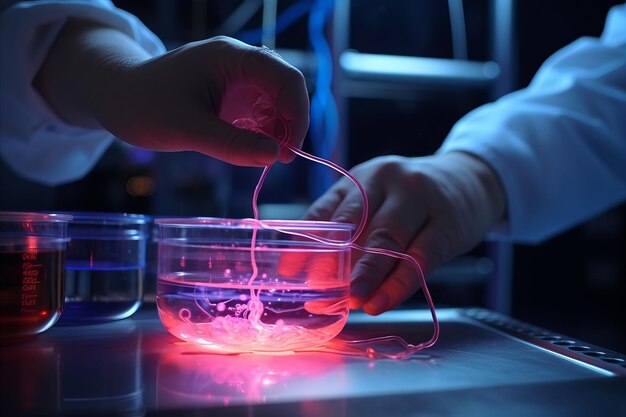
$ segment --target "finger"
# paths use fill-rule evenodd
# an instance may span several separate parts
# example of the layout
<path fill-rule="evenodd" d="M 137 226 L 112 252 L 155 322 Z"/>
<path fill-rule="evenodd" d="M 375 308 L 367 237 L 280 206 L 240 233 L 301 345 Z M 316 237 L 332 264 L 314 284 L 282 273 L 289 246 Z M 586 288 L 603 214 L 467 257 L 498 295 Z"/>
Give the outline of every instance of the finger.
<path fill-rule="evenodd" d="M 280 276 L 292 278 L 302 274 L 306 277 L 307 283 L 311 288 L 326 288 L 329 286 L 337 286 L 339 282 L 338 277 L 340 252 L 336 250 L 324 251 L 303 250 L 301 251 L 284 251 L 281 255 L 278 262 L 277 272 Z"/>
<path fill-rule="evenodd" d="M 277 273 L 281 276 L 291 278 L 295 277 L 301 273 L 304 269 L 304 266 L 309 255 L 309 254 L 303 251 L 283 251 L 280 256 L 277 268 Z"/>
<path fill-rule="evenodd" d="M 420 288 L 420 272 L 406 261 L 401 261 L 385 281 L 381 284 L 364 305 L 363 309 L 369 314 L 376 315 L 393 308 L 399 305 L 405 301 Z M 429 224 L 418 235 L 411 244 L 411 248 L 407 253 L 417 261 L 426 277 L 430 275 L 432 271 L 455 255 L 452 250 L 451 241 L 446 236 L 445 230 L 433 224 Z"/>
<path fill-rule="evenodd" d="M 314 288 L 323 288 L 329 285 L 337 285 L 338 281 L 337 275 L 339 264 L 339 252 L 334 250 L 326 252 L 321 252 L 311 253 L 308 261 L 306 265 L 306 274 L 309 285 Z"/>
<path fill-rule="evenodd" d="M 241 79 L 252 85 L 262 93 L 273 98 L 276 109 L 286 124 L 287 141 L 296 147 L 301 148 L 307 131 L 309 127 L 309 98 L 304 77 L 298 69 L 285 61 L 277 54 L 266 48 L 256 48 L 248 46 L 245 53 L 241 55 L 239 70 Z M 285 149 L 281 154 L 280 161 L 287 162 L 292 160 L 294 156 L 291 152 Z"/>
<path fill-rule="evenodd" d="M 183 138 L 177 138 L 176 142 L 186 145 L 187 150 L 193 150 L 235 165 L 258 167 L 269 165 L 277 161 L 280 149 L 280 145 L 273 139 L 262 134 L 245 129 L 238 128 L 217 118 L 209 117 L 205 114 L 194 116 L 191 110 L 184 119 L 181 127 Z"/>
<path fill-rule="evenodd" d="M 363 246 L 392 250 L 397 252 L 404 253 L 420 230 L 424 226 L 425 216 L 425 208 L 420 205 L 410 205 L 398 198 L 385 200 L 371 220 L 367 230 L 367 240 Z M 371 298 L 373 293 L 378 292 L 379 287 L 389 279 L 389 275 L 397 268 L 399 259 L 388 256 L 365 253 L 360 257 L 353 270 L 351 288 L 351 308 L 358 308 Z M 394 293 L 394 299 L 399 298 Z"/>
<path fill-rule="evenodd" d="M 346 190 L 337 182 L 333 187 L 315 201 L 308 209 L 304 216 L 305 219 L 310 220 L 316 220 L 329 221 L 344 198 L 346 194 Z"/>
<path fill-rule="evenodd" d="M 363 310 L 367 313 L 373 315 L 378 315 L 403 303 L 420 288 L 419 271 L 415 270 L 413 265 L 404 260 L 399 260 L 395 264 L 393 270 L 388 274 L 386 278 L 363 305 Z M 411 251 L 410 255 L 416 259 L 421 264 L 420 257 Z"/>
<path fill-rule="evenodd" d="M 327 290 L 330 288 L 336 288 L 341 283 L 338 279 L 337 273 L 340 267 L 339 263 L 340 253 L 334 250 L 327 252 L 320 252 L 312 253 L 306 265 L 306 274 L 309 288 Z M 337 315 L 342 314 L 346 314 L 349 308 L 349 303 L 345 293 L 342 289 L 339 293 L 331 292 L 339 295 L 335 298 L 318 301 L 310 301 L 305 303 L 305 309 L 312 314 Z"/>
<path fill-rule="evenodd" d="M 336 186 L 317 199 L 304 215 L 304 219 L 313 220 L 329 221 L 338 206 L 343 199 L 344 193 L 341 187 Z M 293 277 L 302 272 L 309 256 L 299 252 L 289 253 L 291 252 L 284 252 L 279 259 L 278 271 L 282 276 Z M 326 257 L 314 257 L 308 274 L 308 278 L 318 280 L 323 276 L 325 268 L 323 264 Z M 333 260 L 334 275 L 336 275 L 336 267 L 337 259 Z"/>
<path fill-rule="evenodd" d="M 364 214 L 364 206 L 363 197 L 359 189 L 348 179 L 342 178 L 326 193 L 313 204 L 307 213 L 308 217 L 319 216 L 316 218 L 321 218 L 343 223 L 356 224 L 360 223 Z M 373 183 L 371 179 L 366 178 L 361 180 L 361 184 L 368 194 L 365 196 L 368 202 L 369 214 L 375 213 L 385 197 L 384 193 L 375 191 L 381 188 Z"/>
<path fill-rule="evenodd" d="M 359 224 L 365 214 L 363 201 L 360 191 L 350 183 L 349 186 L 352 186 L 347 191 L 344 198 L 340 201 L 331 217 L 331 221 L 354 224 Z M 372 197 L 368 197 L 368 208 L 370 213 L 375 213 L 382 200 L 381 198 Z M 363 187 L 367 187 L 365 184 Z"/>
<path fill-rule="evenodd" d="M 346 298 L 338 298 L 333 300 L 317 301 L 309 301 L 304 303 L 305 310 L 311 314 L 324 315 L 345 315 L 348 311 L 348 304 Z"/>

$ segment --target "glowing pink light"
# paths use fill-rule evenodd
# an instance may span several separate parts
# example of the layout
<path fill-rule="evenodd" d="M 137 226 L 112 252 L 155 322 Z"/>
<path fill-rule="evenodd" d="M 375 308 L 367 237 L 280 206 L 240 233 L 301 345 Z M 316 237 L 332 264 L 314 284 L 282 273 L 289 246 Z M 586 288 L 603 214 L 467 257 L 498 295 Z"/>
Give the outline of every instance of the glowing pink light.
<path fill-rule="evenodd" d="M 329 239 L 318 235 L 282 229 L 273 224 L 259 220 L 258 196 L 272 165 L 265 166 L 254 191 L 251 202 L 255 219 L 244 219 L 242 224 L 251 226 L 252 235 L 249 250 L 250 269 L 241 259 L 233 265 L 235 277 L 231 277 L 233 271 L 229 268 L 224 269 L 223 276 L 228 283 L 192 283 L 195 304 L 173 310 L 171 314 L 160 315 L 163 323 L 171 333 L 212 352 L 227 353 L 256 352 L 271 353 L 323 348 L 336 353 L 372 358 L 404 359 L 436 343 L 439 335 L 439 325 L 434 307 L 420 264 L 409 255 L 380 248 L 366 248 L 355 243 L 365 229 L 368 216 L 368 201 L 363 187 L 350 173 L 332 162 L 308 154 L 288 143 L 289 133 L 288 125 L 281 118 L 284 135 L 280 139 L 281 145 L 297 155 L 331 168 L 348 177 L 355 185 L 361 194 L 363 213 L 353 235 L 346 241 Z M 343 281 L 339 275 L 347 273 L 347 268 L 338 271 L 338 251 L 346 248 L 393 257 L 410 263 L 417 273 L 433 319 L 434 330 L 430 339 L 415 346 L 398 336 L 386 336 L 361 340 L 339 341 L 336 337 L 344 327 L 349 311 L 349 283 Z M 329 256 L 323 258 L 323 262 L 303 268 L 309 253 L 284 253 L 305 258 L 278 266 L 278 274 L 285 277 L 306 276 L 307 290 L 339 295 L 332 299 L 323 301 L 302 301 L 299 305 L 285 309 L 284 305 L 292 302 L 285 299 L 303 290 L 297 286 L 289 287 L 283 283 L 255 282 L 260 274 L 256 259 L 257 253 L 267 249 L 256 245 L 259 229 L 270 229 L 320 243 Z M 327 316 L 337 320 L 312 328 L 291 319 L 268 318 L 266 323 L 261 319 L 279 311 L 304 311 L 302 317 Z M 276 125 L 276 112 L 256 108 L 253 113 L 262 114 L 267 127 Z M 265 133 L 254 120 L 246 119 L 245 123 L 236 121 L 234 125 Z M 261 300 L 261 290 L 270 293 L 274 303 L 268 301 L 266 306 Z M 170 281 L 178 284 L 176 277 L 159 276 L 160 283 Z M 256 103 L 255 107 L 271 105 L 271 100 L 264 98 Z M 245 285 L 236 285 L 237 279 L 246 276 L 252 269 Z M 222 263 L 227 258 L 219 253 L 215 258 Z M 185 269 L 185 257 L 180 258 L 180 268 Z M 274 119 L 267 121 L 270 114 Z M 209 268 L 213 264 L 209 258 Z"/>
<path fill-rule="evenodd" d="M 303 237 L 335 247 L 349 247 L 364 252 L 383 255 L 393 257 L 410 263 L 417 273 L 419 282 L 429 307 L 433 321 L 433 333 L 430 339 L 425 342 L 416 345 L 410 344 L 398 336 L 388 336 L 370 339 L 352 341 L 351 344 L 367 346 L 364 353 L 370 358 L 383 357 L 394 359 L 403 359 L 435 344 L 439 336 L 440 328 L 432 298 L 428 289 L 423 271 L 417 260 L 407 254 L 383 248 L 364 247 L 355 243 L 365 229 L 368 217 L 368 202 L 365 190 L 355 177 L 346 170 L 333 162 L 309 154 L 287 142 L 290 137 L 289 126 L 274 108 L 270 97 L 262 96 L 257 101 L 253 107 L 253 114 L 268 114 L 273 115 L 273 119 L 257 123 L 261 120 L 247 119 L 238 119 L 233 124 L 239 127 L 263 133 L 272 136 L 273 132 L 263 130 L 269 126 L 274 126 L 277 118 L 282 124 L 284 134 L 281 138 L 277 138 L 282 146 L 288 149 L 298 156 L 326 166 L 344 175 L 357 187 L 361 196 L 363 211 L 360 221 L 353 236 L 347 241 L 338 241 L 298 232 L 284 232 Z M 272 165 L 268 165 L 263 170 L 253 193 L 252 202 L 254 221 L 250 252 L 253 272 L 248 284 L 251 285 L 258 273 L 255 258 L 256 235 L 258 227 L 267 227 L 259 218 L 258 206 L 257 202 L 260 191 Z M 404 350 L 398 353 L 377 352 L 372 346 L 378 343 L 388 343 L 391 342 L 398 343 Z M 254 291 L 250 291 L 253 298 L 254 298 Z"/>
<path fill-rule="evenodd" d="M 187 343 L 173 345 L 159 357 L 156 374 L 157 401 L 168 407 L 179 405 L 188 407 L 192 404 L 220 404 L 226 401 L 230 404 L 242 404 L 261 403 L 276 396 L 278 392 L 295 392 L 300 389 L 303 377 L 312 380 L 321 380 L 331 369 L 334 377 L 327 382 L 329 389 L 339 391 L 345 388 L 349 382 L 345 376 L 347 358 L 340 355 L 316 352 L 304 352 L 275 355 L 242 354 L 234 355 L 215 355 L 199 354 L 207 351 L 208 346 L 200 346 Z"/>

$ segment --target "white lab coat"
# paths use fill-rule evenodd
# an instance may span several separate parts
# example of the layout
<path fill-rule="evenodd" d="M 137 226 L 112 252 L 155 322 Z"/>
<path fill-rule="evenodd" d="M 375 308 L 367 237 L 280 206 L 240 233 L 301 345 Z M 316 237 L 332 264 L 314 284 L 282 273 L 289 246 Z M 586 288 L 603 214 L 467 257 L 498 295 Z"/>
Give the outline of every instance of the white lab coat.
<path fill-rule="evenodd" d="M 113 6 L 108 0 L 71 1 L 46 1 L 2 2 L 2 12 L 0 16 L 0 155 L 13 170 L 28 179 L 50 185 L 56 185 L 80 179 L 90 171 L 114 139 L 110 133 L 104 130 L 91 130 L 68 125 L 57 116 L 33 87 L 32 82 L 56 37 L 68 17 L 80 17 L 94 20 L 119 29 L 133 38 L 152 56 L 164 53 L 165 49 L 161 41 L 134 16 Z"/>
<path fill-rule="evenodd" d="M 553 55 L 542 66 L 528 87 L 503 97 L 495 102 L 475 109 L 456 123 L 438 152 L 463 151 L 473 154 L 487 162 L 497 173 L 506 192 L 508 214 L 506 223 L 499 226 L 490 234 L 490 238 L 527 243 L 537 243 L 586 220 L 626 200 L 626 4 L 611 8 L 601 38 L 581 38 Z"/>
<path fill-rule="evenodd" d="M 601 38 L 583 38 L 563 49 L 546 61 L 528 88 L 508 95 L 493 103 L 474 110 L 456 124 L 438 152 L 463 151 L 476 155 L 490 164 L 497 173 L 506 191 L 508 212 L 507 221 L 490 234 L 493 238 L 525 242 L 538 242 L 626 200 L 626 5 L 613 7 Z M 31 82 L 67 16 L 80 16 L 100 21 L 118 28 L 135 38 L 153 56 L 166 51 L 160 41 L 135 17 L 114 7 L 107 0 L 91 1 L 45 1 L 21 2 L 2 11 L 0 20 L 0 154 L 14 170 L 29 179 L 51 185 L 64 183 L 79 179 L 89 172 L 114 138 L 107 132 L 82 129 L 63 123 L 32 87 Z"/>

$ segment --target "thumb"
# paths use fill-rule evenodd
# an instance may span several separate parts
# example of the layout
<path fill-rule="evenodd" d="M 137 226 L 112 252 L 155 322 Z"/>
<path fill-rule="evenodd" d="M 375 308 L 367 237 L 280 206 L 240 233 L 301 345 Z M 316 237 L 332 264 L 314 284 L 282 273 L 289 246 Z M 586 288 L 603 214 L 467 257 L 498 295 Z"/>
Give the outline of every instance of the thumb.
<path fill-rule="evenodd" d="M 431 222 L 424 227 L 414 239 L 409 249 L 409 254 L 416 259 L 419 263 L 425 276 L 429 276 L 434 270 L 458 254 L 458 250 L 455 249 L 454 241 L 459 238 L 450 236 L 450 233 L 446 231 L 445 227 L 439 227 Z"/>
<path fill-rule="evenodd" d="M 222 120 L 216 118 L 208 120 L 205 124 L 195 131 L 193 136 L 187 139 L 188 146 L 194 150 L 235 165 L 243 166 L 260 167 L 272 164 L 278 160 L 280 153 L 280 144 L 274 139 L 257 132 L 236 127 Z"/>
<path fill-rule="evenodd" d="M 305 80 L 303 74 L 296 68 L 285 61 L 276 53 L 266 48 L 253 48 L 240 55 L 239 67 L 237 76 L 246 84 L 252 87 L 263 95 L 273 98 L 273 104 L 280 117 L 286 124 L 287 141 L 298 148 L 302 147 L 304 139 L 309 127 L 309 98 Z M 280 156 L 282 161 L 286 162 L 292 158 L 290 152 Z"/>

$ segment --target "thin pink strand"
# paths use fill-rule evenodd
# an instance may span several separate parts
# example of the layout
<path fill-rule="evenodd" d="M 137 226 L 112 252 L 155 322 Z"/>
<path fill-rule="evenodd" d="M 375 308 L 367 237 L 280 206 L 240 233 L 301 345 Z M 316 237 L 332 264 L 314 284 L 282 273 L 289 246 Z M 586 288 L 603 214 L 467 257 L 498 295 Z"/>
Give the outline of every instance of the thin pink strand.
<path fill-rule="evenodd" d="M 253 193 L 252 204 L 254 220 L 255 220 L 255 227 L 253 228 L 251 240 L 251 259 L 252 273 L 247 284 L 250 286 L 250 295 L 252 300 L 258 300 L 258 290 L 256 293 L 252 285 L 253 281 L 257 278 L 258 274 L 258 266 L 257 266 L 255 253 L 256 249 L 256 240 L 258 229 L 256 224 L 259 220 L 258 197 L 263 184 L 272 166 L 270 165 L 264 167 L 261 175 Z"/>
<path fill-rule="evenodd" d="M 416 259 L 407 254 L 383 248 L 365 247 L 357 244 L 356 242 L 365 229 L 369 213 L 369 206 L 366 192 L 361 184 L 350 172 L 333 162 L 307 153 L 287 142 L 289 137 L 288 124 L 280 118 L 283 124 L 285 135 L 280 141 L 282 146 L 299 156 L 309 160 L 326 166 L 347 177 L 359 190 L 362 202 L 362 215 L 353 235 L 348 241 L 338 241 L 304 233 L 275 229 L 282 232 L 310 239 L 334 247 L 349 247 L 363 252 L 387 256 L 409 262 L 416 272 L 433 320 L 433 334 L 429 340 L 415 345 L 409 343 L 401 337 L 392 335 L 359 340 L 347 341 L 348 344 L 359 346 L 367 346 L 365 350 L 366 355 L 371 358 L 380 357 L 392 359 L 405 359 L 424 349 L 431 347 L 437 342 L 440 332 L 440 327 L 432 297 L 428 288 L 422 268 Z M 251 257 L 253 272 L 248 283 L 250 287 L 258 273 L 255 257 L 256 239 L 258 227 L 269 228 L 264 222 L 259 219 L 258 202 L 258 196 L 270 169 L 272 165 L 268 165 L 264 169 L 254 190 L 252 201 L 252 206 L 254 218 L 254 225 L 251 243 Z M 377 344 L 397 343 L 405 350 L 397 353 L 389 353 L 374 349 Z M 243 127 L 262 132 L 259 125 L 253 120 L 247 119 L 240 119 L 242 124 L 238 127 Z M 263 97 L 254 106 L 271 106 L 271 101 Z M 254 299 L 256 295 L 251 286 L 251 295 Z M 273 109 L 273 115 L 278 113 Z M 239 125 L 236 120 L 234 125 Z"/>
<path fill-rule="evenodd" d="M 386 336 L 361 340 L 353 340 L 348 343 L 362 345 L 369 345 L 365 352 L 372 357 L 383 357 L 393 359 L 404 359 L 422 350 L 432 346 L 437 342 L 440 332 L 440 328 L 433 300 L 427 285 L 421 265 L 414 258 L 407 254 L 383 248 L 365 247 L 355 243 L 364 230 L 367 221 L 369 208 L 366 192 L 358 180 L 348 171 L 333 162 L 307 153 L 288 143 L 281 144 L 299 156 L 324 165 L 333 169 L 350 179 L 358 189 L 362 200 L 363 212 L 359 224 L 352 237 L 347 241 L 337 241 L 303 233 L 291 233 L 332 246 L 346 246 L 364 252 L 392 257 L 409 262 L 417 273 L 419 282 L 427 302 L 432 317 L 434 330 L 432 336 L 428 341 L 414 345 L 407 342 L 399 336 Z M 377 351 L 371 346 L 378 343 L 389 343 L 394 341 L 404 348 L 403 352 L 393 354 Z"/>

